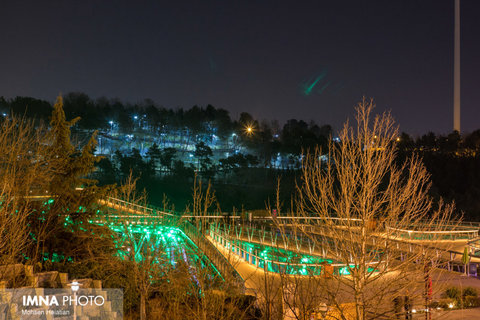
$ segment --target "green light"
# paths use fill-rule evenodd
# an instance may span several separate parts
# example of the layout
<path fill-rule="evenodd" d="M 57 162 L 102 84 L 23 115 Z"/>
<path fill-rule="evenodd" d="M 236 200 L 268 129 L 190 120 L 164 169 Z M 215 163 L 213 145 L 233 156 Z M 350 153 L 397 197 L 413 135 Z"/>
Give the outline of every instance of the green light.
<path fill-rule="evenodd" d="M 317 78 L 313 83 L 305 88 L 304 94 L 306 95 L 310 95 L 314 87 L 318 82 L 320 79 L 321 78 Z"/>
<path fill-rule="evenodd" d="M 339 269 L 339 274 L 342 275 L 350 275 L 350 272 L 348 267 L 346 266 Z"/>
<path fill-rule="evenodd" d="M 320 80 L 324 78 L 326 76 L 326 72 L 325 71 L 309 84 L 308 82 L 303 83 L 302 86 L 303 87 L 302 92 L 303 95 L 308 96 L 311 94 L 314 88 Z M 324 89 L 326 88 L 322 88 L 322 92 Z M 326 87 L 325 85 L 324 87 Z"/>
<path fill-rule="evenodd" d="M 133 259 L 133 261 L 140 262 L 144 259 L 143 255 L 162 246 L 165 250 L 160 250 L 161 254 L 155 263 L 163 264 L 166 263 L 171 264 L 175 267 L 180 259 L 182 260 L 186 257 L 175 250 L 182 250 L 186 251 L 188 260 L 192 259 L 199 262 L 203 266 L 209 268 L 210 272 L 213 272 L 214 277 L 218 277 L 224 280 L 220 273 L 215 267 L 213 263 L 203 254 L 195 258 L 194 253 L 202 251 L 186 235 L 182 230 L 176 227 L 153 225 L 147 224 L 147 219 L 141 221 L 137 219 L 126 221 L 120 217 L 114 217 L 109 219 L 106 225 L 111 230 L 117 233 L 121 238 L 115 240 L 117 255 L 123 259 Z M 95 221 L 94 223 L 101 225 L 100 221 L 105 219 L 100 218 L 99 221 Z"/>

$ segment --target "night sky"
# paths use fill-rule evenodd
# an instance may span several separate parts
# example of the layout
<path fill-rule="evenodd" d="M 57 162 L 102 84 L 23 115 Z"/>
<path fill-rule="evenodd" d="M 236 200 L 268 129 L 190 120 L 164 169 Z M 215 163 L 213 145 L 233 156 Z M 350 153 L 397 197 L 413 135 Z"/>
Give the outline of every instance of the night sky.
<path fill-rule="evenodd" d="M 29 96 L 53 101 L 59 93 L 84 92 L 93 98 L 104 96 L 134 103 L 149 97 L 164 107 L 184 107 L 212 105 L 229 110 L 235 119 L 244 110 L 258 119 L 277 119 L 282 122 L 291 118 L 314 120 L 320 124 L 332 124 L 337 130 L 345 119 L 353 115 L 353 106 L 364 95 L 375 98 L 379 111 L 390 109 L 403 130 L 415 135 L 429 132 L 446 133 L 452 131 L 453 115 L 453 56 L 454 0 L 414 0 L 256 1 L 65 1 L 9 1 L 0 3 L 0 94 L 6 97 Z M 467 132 L 480 128 L 480 18 L 480 0 L 462 0 L 461 50 L 462 77 L 462 131 Z"/>

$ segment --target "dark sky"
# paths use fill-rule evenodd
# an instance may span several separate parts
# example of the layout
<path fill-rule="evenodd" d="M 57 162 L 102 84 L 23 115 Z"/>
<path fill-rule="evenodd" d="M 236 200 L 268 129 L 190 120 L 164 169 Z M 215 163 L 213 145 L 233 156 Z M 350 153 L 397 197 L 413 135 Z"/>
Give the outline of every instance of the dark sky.
<path fill-rule="evenodd" d="M 337 130 L 344 120 L 353 115 L 353 106 L 364 95 L 375 98 L 379 110 L 390 109 L 404 131 L 415 134 L 431 131 L 446 133 L 452 130 L 453 80 L 453 38 L 454 0 L 407 0 L 251 1 L 87 1 L 12 1 L 0 3 L 0 95 L 11 98 L 21 94 L 53 101 L 59 92 L 83 91 L 93 98 L 104 96 L 130 102 L 137 102 L 149 97 L 164 107 L 187 107 L 210 104 L 230 110 L 233 117 L 246 110 L 257 118 L 284 120 L 294 118 L 332 124 Z M 471 131 L 480 128 L 480 92 L 478 76 L 480 68 L 480 0 L 462 0 L 462 131 Z"/>

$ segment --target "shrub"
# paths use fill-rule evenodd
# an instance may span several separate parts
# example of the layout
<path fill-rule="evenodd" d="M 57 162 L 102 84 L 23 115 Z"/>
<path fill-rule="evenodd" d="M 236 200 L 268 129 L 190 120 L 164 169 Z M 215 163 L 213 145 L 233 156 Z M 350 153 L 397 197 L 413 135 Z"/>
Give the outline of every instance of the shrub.
<path fill-rule="evenodd" d="M 448 288 L 447 288 L 444 295 L 445 295 L 445 297 L 456 300 L 460 300 L 461 298 L 461 292 L 459 288 L 455 287 L 450 287 Z"/>
<path fill-rule="evenodd" d="M 439 299 L 437 307 L 440 307 L 444 309 L 451 309 L 450 306 L 451 305 L 454 307 L 452 308 L 457 308 L 459 307 L 458 302 L 457 300 L 449 298 Z"/>
<path fill-rule="evenodd" d="M 468 296 L 474 297 L 478 297 L 478 293 L 476 289 L 472 287 L 466 287 L 463 289 L 462 296 L 464 298 Z"/>
<path fill-rule="evenodd" d="M 453 287 L 453 286 L 447 288 L 444 294 L 444 297 L 449 298 L 453 300 L 456 308 L 461 308 L 463 307 L 462 294 L 461 290 L 457 287 Z"/>
<path fill-rule="evenodd" d="M 474 296 L 465 296 L 464 299 L 464 307 L 470 308 L 477 307 L 480 305 L 478 297 Z"/>
<path fill-rule="evenodd" d="M 447 299 L 444 299 L 445 302 L 440 305 L 444 308 L 448 308 L 449 303 L 454 303 L 456 308 L 471 307 L 475 307 L 480 306 L 480 302 L 478 298 L 478 293 L 476 288 L 470 287 L 465 287 L 462 291 L 457 287 L 450 287 L 446 289 L 446 290 L 443 296 L 452 301 L 450 302 L 446 301 Z"/>

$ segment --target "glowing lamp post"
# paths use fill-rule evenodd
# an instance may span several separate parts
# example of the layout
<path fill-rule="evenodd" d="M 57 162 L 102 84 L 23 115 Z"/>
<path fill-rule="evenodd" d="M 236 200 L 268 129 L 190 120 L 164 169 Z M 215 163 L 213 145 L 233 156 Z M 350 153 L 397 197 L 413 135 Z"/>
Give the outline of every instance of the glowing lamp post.
<path fill-rule="evenodd" d="M 75 280 L 69 285 L 71 285 L 71 289 L 74 293 L 75 295 L 76 293 L 79 289 L 80 287 L 80 283 Z"/>
<path fill-rule="evenodd" d="M 254 133 L 254 126 L 250 124 L 248 124 L 244 126 L 244 132 L 246 136 L 252 136 Z"/>
<path fill-rule="evenodd" d="M 232 146 L 235 152 L 236 139 L 237 135 L 236 133 L 232 133 L 231 138 L 232 136 Z"/>
<path fill-rule="evenodd" d="M 109 122 L 110 126 L 110 130 L 112 134 L 113 133 L 114 123 L 115 122 L 111 120 Z"/>
<path fill-rule="evenodd" d="M 68 285 L 70 286 L 72 291 L 74 295 L 74 299 L 73 314 L 73 319 L 76 320 L 76 312 L 77 296 L 77 292 L 80 288 L 81 284 L 75 280 L 74 280 Z"/>

